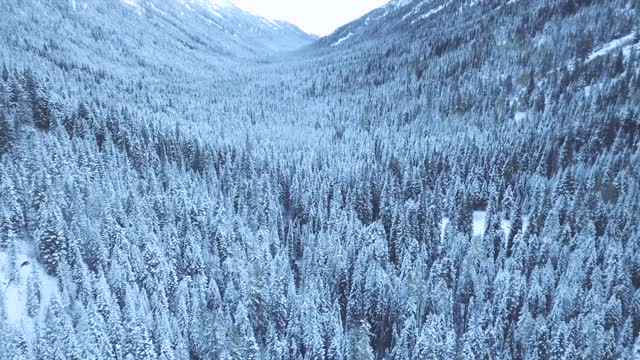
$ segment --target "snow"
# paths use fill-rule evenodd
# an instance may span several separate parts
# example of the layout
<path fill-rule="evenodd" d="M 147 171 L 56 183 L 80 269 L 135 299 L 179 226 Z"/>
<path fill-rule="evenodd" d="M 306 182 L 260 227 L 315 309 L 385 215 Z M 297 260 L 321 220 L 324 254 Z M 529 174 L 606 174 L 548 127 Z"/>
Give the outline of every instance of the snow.
<path fill-rule="evenodd" d="M 630 56 L 632 50 L 635 49 L 636 51 L 640 51 L 640 42 L 637 43 L 632 45 L 625 46 L 622 50 L 624 56 L 626 57 Z"/>
<path fill-rule="evenodd" d="M 418 21 L 419 20 L 425 20 L 441 11 L 446 7 L 452 3 L 450 2 L 437 6 L 439 7 L 435 8 L 430 10 L 426 13 L 422 15 L 417 19 L 413 21 L 412 20 L 412 24 Z"/>
<path fill-rule="evenodd" d="M 484 236 L 485 231 L 486 227 L 486 223 L 487 211 L 473 211 L 473 223 L 472 227 L 473 231 L 473 236 Z M 511 221 L 507 219 L 501 219 L 500 224 L 506 238 L 510 235 L 511 227 Z M 441 239 L 444 239 L 446 226 L 451 222 L 449 217 L 442 218 L 440 223 Z M 522 220 L 522 232 L 526 231 L 528 224 L 528 217 L 523 215 Z"/>
<path fill-rule="evenodd" d="M 331 46 L 333 47 L 338 46 L 350 38 L 355 34 L 351 32 L 350 33 L 343 37 L 339 39 L 334 43 Z"/>
<path fill-rule="evenodd" d="M 519 111 L 514 113 L 514 120 L 518 122 L 520 122 L 526 120 L 528 117 L 528 112 L 524 111 Z"/>
<path fill-rule="evenodd" d="M 484 235 L 484 231 L 486 227 L 486 215 L 487 215 L 486 211 L 474 211 L 473 216 L 473 236 L 482 236 Z"/>
<path fill-rule="evenodd" d="M 511 221 L 506 219 L 502 219 L 501 222 L 501 227 L 505 234 L 505 238 L 509 236 L 511 232 L 511 226 L 512 222 Z M 521 232 L 525 232 L 527 230 L 529 222 L 529 217 L 527 216 L 523 216 L 522 219 L 522 228 Z"/>
<path fill-rule="evenodd" d="M 414 0 L 396 0 L 392 1 L 388 4 L 395 8 L 400 8 L 409 5 Z"/>
<path fill-rule="evenodd" d="M 606 44 L 596 51 L 592 52 L 587 59 L 587 63 L 588 62 L 592 61 L 597 58 L 608 54 L 613 51 L 619 48 L 624 46 L 626 50 L 627 47 L 637 45 L 633 43 L 636 37 L 636 33 L 633 32 L 625 36 L 614 40 Z"/>
<path fill-rule="evenodd" d="M 235 5 L 232 1 L 228 0 L 204 0 L 207 2 L 211 5 L 217 6 L 220 7 L 235 7 Z"/>
<path fill-rule="evenodd" d="M 203 16 L 200 17 L 205 20 L 208 23 L 212 25 L 214 25 L 219 28 L 224 30 L 224 27 L 215 22 L 210 19 L 207 18 Z"/>
<path fill-rule="evenodd" d="M 7 315 L 7 322 L 9 325 L 19 329 L 33 340 L 35 335 L 34 331 L 37 321 L 42 319 L 34 319 L 27 314 L 27 285 L 32 272 L 36 273 L 40 280 L 40 313 L 43 317 L 46 313 L 45 309 L 48 305 L 51 298 L 57 291 L 57 284 L 55 279 L 47 275 L 43 268 L 38 264 L 34 257 L 33 246 L 24 242 L 18 241 L 16 252 L 15 264 L 11 264 L 9 254 L 0 251 L 0 296 L 4 296 L 5 311 Z M 11 281 L 10 276 L 12 268 L 18 269 L 17 277 Z"/>
<path fill-rule="evenodd" d="M 143 14 L 142 9 L 138 3 L 137 4 L 137 0 L 121 0 L 122 3 L 135 9 L 135 11 L 138 15 L 142 15 Z M 85 2 L 85 8 L 87 4 Z"/>
<path fill-rule="evenodd" d="M 281 29 L 279 28 L 283 27 L 274 20 L 268 18 L 262 17 L 260 17 L 260 20 L 267 25 L 275 29 Z"/>
<path fill-rule="evenodd" d="M 446 6 L 450 4 L 451 3 L 447 3 L 447 4 L 440 5 L 440 6 L 436 8 L 431 10 L 425 14 L 424 14 L 419 18 L 424 19 L 425 19 L 443 10 Z"/>
<path fill-rule="evenodd" d="M 445 234 L 445 230 L 447 226 L 450 222 L 450 219 L 447 217 L 445 217 L 441 219 L 440 225 L 441 235 L 441 239 L 444 239 Z"/>
<path fill-rule="evenodd" d="M 405 15 L 404 15 L 402 19 L 403 21 L 410 17 L 418 14 L 422 7 L 426 4 L 431 2 L 433 0 L 425 0 L 413 8 L 413 10 Z"/>
<path fill-rule="evenodd" d="M 487 211 L 475 211 L 473 214 L 473 236 L 483 236 L 486 228 L 486 223 Z M 502 231 L 504 231 L 505 237 L 508 237 L 510 235 L 511 227 L 511 221 L 507 219 L 501 219 L 500 223 Z M 528 224 L 528 217 L 524 216 L 522 219 L 522 232 L 526 231 Z"/>
<path fill-rule="evenodd" d="M 139 6 L 135 0 L 120 0 L 124 3 L 130 6 L 137 8 L 139 8 Z"/>
<path fill-rule="evenodd" d="M 150 8 L 159 13 L 163 15 L 168 17 L 169 15 L 168 13 L 156 7 L 152 2 L 148 1 L 147 3 L 150 7 Z"/>

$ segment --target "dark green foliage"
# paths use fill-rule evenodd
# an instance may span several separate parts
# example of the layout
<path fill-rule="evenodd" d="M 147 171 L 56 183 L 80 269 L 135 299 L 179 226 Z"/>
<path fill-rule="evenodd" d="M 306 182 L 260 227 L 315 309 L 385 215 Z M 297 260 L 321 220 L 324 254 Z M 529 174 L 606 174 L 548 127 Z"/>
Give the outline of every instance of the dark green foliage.
<path fill-rule="evenodd" d="M 60 264 L 64 259 L 66 252 L 66 242 L 62 226 L 62 220 L 60 214 L 49 209 L 45 211 L 43 222 L 40 228 L 37 243 L 37 247 L 39 259 L 43 264 L 45 268 L 50 275 L 56 275 Z"/>
<path fill-rule="evenodd" d="M 0 158 L 11 150 L 17 139 L 15 130 L 15 126 L 9 121 L 5 112 L 0 109 Z"/>

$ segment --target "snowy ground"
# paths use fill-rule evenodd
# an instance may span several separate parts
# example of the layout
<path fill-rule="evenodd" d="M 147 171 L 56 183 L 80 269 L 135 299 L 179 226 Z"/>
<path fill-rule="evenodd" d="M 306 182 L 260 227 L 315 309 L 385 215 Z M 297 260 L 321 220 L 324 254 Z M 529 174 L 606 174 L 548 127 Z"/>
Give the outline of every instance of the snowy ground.
<path fill-rule="evenodd" d="M 486 218 L 487 214 L 486 211 L 475 211 L 473 214 L 473 236 L 484 236 L 486 225 Z M 511 226 L 511 221 L 507 219 L 501 219 L 501 227 L 504 232 L 506 237 L 510 236 Z M 446 217 L 442 219 L 440 224 L 441 228 L 441 237 L 444 238 L 444 234 L 446 226 L 450 223 L 450 219 Z M 528 225 L 528 217 L 524 216 L 522 220 L 523 224 L 523 232 L 527 229 Z"/>
<path fill-rule="evenodd" d="M 339 39 L 334 43 L 331 46 L 333 47 L 338 46 L 353 36 L 354 34 L 350 32 L 350 33 L 345 36 L 344 37 Z"/>
<path fill-rule="evenodd" d="M 626 54 L 631 50 L 631 48 L 638 45 L 634 43 L 636 36 L 635 32 L 633 32 L 628 35 L 612 41 L 606 44 L 599 49 L 593 52 L 587 59 L 588 63 L 589 62 L 601 56 L 606 55 L 615 50 L 622 48 L 623 52 Z"/>
<path fill-rule="evenodd" d="M 32 246 L 24 242 L 19 241 L 17 245 L 15 264 L 13 264 L 14 268 L 18 270 L 16 279 L 11 280 L 10 277 L 12 266 L 10 259 L 9 254 L 5 252 L 0 252 L 0 294 L 3 298 L 1 302 L 5 307 L 4 311 L 9 325 L 22 329 L 24 333 L 30 336 L 34 336 L 34 327 L 37 322 L 27 314 L 27 286 L 30 276 L 36 273 L 40 280 L 40 292 L 41 296 L 40 307 L 40 314 L 47 314 L 43 310 L 48 306 L 49 300 L 56 291 L 57 287 L 55 279 L 47 275 L 44 270 L 35 260 Z"/>

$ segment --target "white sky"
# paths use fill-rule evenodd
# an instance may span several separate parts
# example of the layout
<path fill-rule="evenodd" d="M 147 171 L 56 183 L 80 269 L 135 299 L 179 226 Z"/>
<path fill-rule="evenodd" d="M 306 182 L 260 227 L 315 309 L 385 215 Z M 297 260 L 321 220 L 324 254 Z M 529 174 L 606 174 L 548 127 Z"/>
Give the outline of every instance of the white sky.
<path fill-rule="evenodd" d="M 256 15 L 276 20 L 283 20 L 294 24 L 309 33 L 322 36 L 328 35 L 341 26 L 360 17 L 370 11 L 387 3 L 390 0 L 232 0 L 237 6 Z"/>

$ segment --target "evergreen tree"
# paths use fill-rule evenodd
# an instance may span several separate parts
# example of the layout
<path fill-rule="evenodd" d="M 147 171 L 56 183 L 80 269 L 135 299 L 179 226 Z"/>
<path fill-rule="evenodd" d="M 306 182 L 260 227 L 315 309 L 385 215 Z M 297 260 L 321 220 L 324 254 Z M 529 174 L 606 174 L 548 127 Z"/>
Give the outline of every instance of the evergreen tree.
<path fill-rule="evenodd" d="M 50 275 L 56 275 L 60 264 L 64 259 L 66 252 L 66 240 L 64 237 L 62 216 L 58 210 L 54 208 L 50 208 L 45 211 L 43 222 L 40 228 L 39 233 L 37 247 L 40 261 L 44 264 L 45 268 Z"/>
<path fill-rule="evenodd" d="M 358 359 L 369 360 L 375 359 L 375 355 L 372 348 L 370 344 L 370 326 L 366 320 L 356 324 L 355 324 L 349 337 L 350 339 L 350 346 L 349 357 L 354 359 Z"/>
<path fill-rule="evenodd" d="M 37 271 L 34 266 L 32 269 L 27 281 L 27 311 L 28 315 L 35 318 L 39 314 L 41 297 L 41 286 L 39 276 Z"/>
<path fill-rule="evenodd" d="M 4 110 L 0 110 L 0 159 L 4 155 L 8 153 L 14 145 L 17 139 L 14 126 L 10 122 Z"/>

